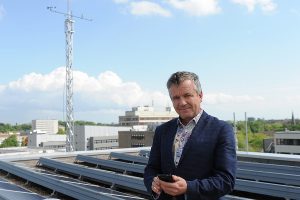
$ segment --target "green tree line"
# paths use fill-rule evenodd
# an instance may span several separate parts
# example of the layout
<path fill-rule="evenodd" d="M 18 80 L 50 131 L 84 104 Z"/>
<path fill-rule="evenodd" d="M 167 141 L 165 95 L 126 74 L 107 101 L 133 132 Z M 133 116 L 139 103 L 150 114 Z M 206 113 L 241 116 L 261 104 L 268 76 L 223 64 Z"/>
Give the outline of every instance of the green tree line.
<path fill-rule="evenodd" d="M 273 133 L 281 131 L 289 130 L 292 131 L 300 130 L 300 124 L 298 119 L 294 125 L 291 121 L 292 120 L 274 120 L 252 119 L 247 122 L 248 147 L 248 150 L 254 152 L 262 152 L 263 150 L 263 140 L 269 138 L 273 138 Z M 238 145 L 239 150 L 246 150 L 246 125 L 245 121 L 238 121 L 236 124 L 237 135 Z"/>

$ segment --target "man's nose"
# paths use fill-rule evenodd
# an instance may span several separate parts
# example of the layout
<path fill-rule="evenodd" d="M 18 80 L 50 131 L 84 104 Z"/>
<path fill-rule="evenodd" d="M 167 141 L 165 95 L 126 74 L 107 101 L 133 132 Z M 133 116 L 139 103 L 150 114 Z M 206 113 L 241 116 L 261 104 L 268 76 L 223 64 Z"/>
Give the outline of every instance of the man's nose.
<path fill-rule="evenodd" d="M 179 105 L 186 105 L 186 100 L 182 97 L 180 98 L 179 99 Z"/>

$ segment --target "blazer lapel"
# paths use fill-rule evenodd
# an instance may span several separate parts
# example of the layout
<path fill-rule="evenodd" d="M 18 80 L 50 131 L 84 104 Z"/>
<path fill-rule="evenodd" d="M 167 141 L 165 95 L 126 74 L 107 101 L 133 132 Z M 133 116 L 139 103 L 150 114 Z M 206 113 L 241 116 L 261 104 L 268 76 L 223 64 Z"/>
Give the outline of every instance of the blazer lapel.
<path fill-rule="evenodd" d="M 164 135 L 163 133 L 164 137 L 162 137 L 162 145 L 163 143 L 162 149 L 166 150 L 165 151 L 164 154 L 166 155 L 165 158 L 167 158 L 166 162 L 170 163 L 170 167 L 172 168 L 172 171 L 174 171 L 176 167 L 175 166 L 174 160 L 173 143 L 176 134 L 177 128 L 177 120 L 174 120 L 171 125 L 169 129 L 166 129 L 170 131 Z"/>
<path fill-rule="evenodd" d="M 208 115 L 204 110 L 198 122 L 195 126 L 187 142 L 184 147 L 182 154 L 179 161 L 178 166 L 179 166 L 182 161 L 187 153 L 192 144 L 193 140 L 194 140 L 199 137 L 203 137 L 200 135 L 204 134 L 202 133 L 203 127 L 204 127 L 206 123 L 205 124 Z"/>

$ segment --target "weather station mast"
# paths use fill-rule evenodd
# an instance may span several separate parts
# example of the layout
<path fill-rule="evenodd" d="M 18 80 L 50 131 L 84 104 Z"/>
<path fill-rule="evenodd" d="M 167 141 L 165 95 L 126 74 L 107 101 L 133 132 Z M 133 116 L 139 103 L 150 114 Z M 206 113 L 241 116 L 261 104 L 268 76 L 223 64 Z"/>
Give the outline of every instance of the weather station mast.
<path fill-rule="evenodd" d="M 81 16 L 81 17 L 73 15 L 70 8 L 70 0 L 68 0 L 67 3 L 67 13 L 57 11 L 56 8 L 51 6 L 47 7 L 47 9 L 54 13 L 61 14 L 66 16 L 65 23 L 66 48 L 66 150 L 67 152 L 71 152 L 75 150 L 74 143 L 74 122 L 73 101 L 73 73 L 72 69 L 73 63 L 73 38 L 74 30 L 73 26 L 74 22 L 73 18 L 78 18 L 83 20 L 92 21 L 92 19 L 88 19 Z"/>

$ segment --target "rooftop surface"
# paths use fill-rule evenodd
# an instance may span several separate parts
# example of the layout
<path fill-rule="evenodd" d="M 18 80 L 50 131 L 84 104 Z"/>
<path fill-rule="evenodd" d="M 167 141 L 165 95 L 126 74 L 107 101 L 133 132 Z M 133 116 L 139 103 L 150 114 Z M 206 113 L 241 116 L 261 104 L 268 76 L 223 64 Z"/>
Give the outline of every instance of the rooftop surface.
<path fill-rule="evenodd" d="M 142 148 L 136 148 L 75 152 L 30 153 L 28 154 L 0 154 L 0 161 L 1 177 L 0 184 L 0 199 L 7 199 L 22 200 L 55 198 L 64 200 L 75 199 L 126 199 L 130 200 L 137 199 L 148 199 L 150 198 L 146 191 L 142 177 L 144 168 L 148 158 L 150 147 L 144 147 Z M 228 199 L 300 199 L 300 155 L 288 155 L 242 152 L 238 152 L 238 167 L 235 191 L 226 197 Z"/>

